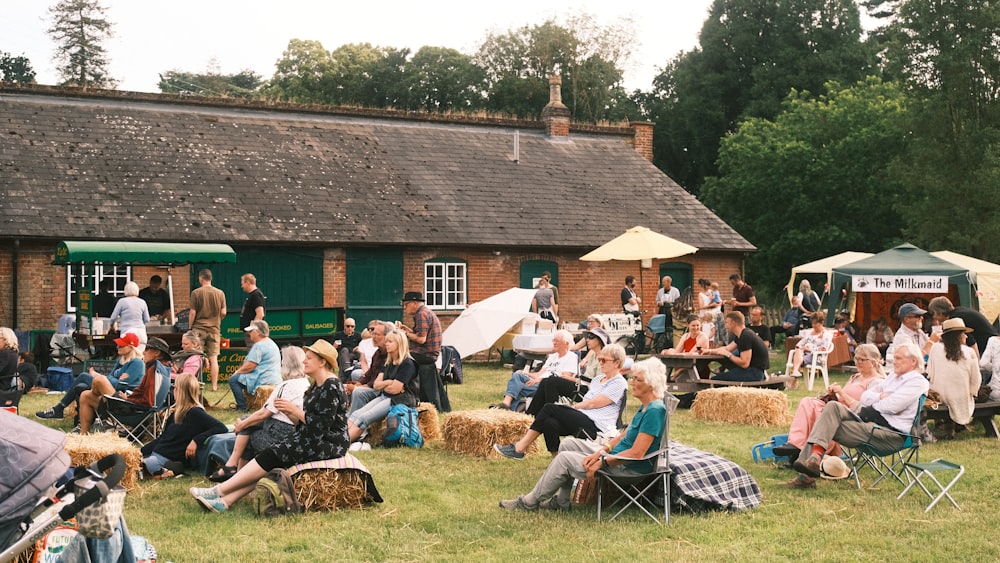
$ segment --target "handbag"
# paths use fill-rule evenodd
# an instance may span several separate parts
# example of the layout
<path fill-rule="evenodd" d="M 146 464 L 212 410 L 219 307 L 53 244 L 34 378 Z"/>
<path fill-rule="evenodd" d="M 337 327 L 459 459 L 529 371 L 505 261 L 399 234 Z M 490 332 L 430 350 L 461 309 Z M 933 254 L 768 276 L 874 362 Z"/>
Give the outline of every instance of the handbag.
<path fill-rule="evenodd" d="M 79 511 L 76 516 L 78 531 L 88 538 L 106 539 L 112 536 L 122 514 L 126 491 L 122 486 L 117 486 L 107 492 L 105 497 Z M 104 484 L 98 481 L 87 479 L 75 484 L 75 493 L 78 497 L 93 486 L 99 486 Z"/>

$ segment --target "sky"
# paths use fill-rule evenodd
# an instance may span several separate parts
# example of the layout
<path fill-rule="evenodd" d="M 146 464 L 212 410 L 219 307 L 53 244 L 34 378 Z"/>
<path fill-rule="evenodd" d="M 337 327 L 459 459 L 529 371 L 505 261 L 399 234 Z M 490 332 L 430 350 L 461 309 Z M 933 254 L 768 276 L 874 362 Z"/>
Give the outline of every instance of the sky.
<path fill-rule="evenodd" d="M 600 25 L 611 26 L 624 17 L 632 17 L 637 41 L 632 64 L 625 69 L 624 85 L 628 89 L 650 90 L 658 69 L 680 52 L 694 49 L 711 0 L 504 0 L 500 2 L 475 2 L 448 0 L 353 2 L 322 0 L 172 0 L 166 3 L 129 0 L 103 0 L 108 19 L 114 24 L 114 37 L 105 42 L 111 63 L 110 70 L 120 90 L 157 92 L 158 74 L 170 70 L 206 72 L 214 62 L 216 71 L 227 75 L 247 68 L 268 79 L 290 39 L 318 40 L 328 51 L 348 43 L 369 43 L 383 47 L 410 48 L 413 53 L 423 46 L 443 46 L 472 55 L 489 32 L 503 32 L 582 12 L 593 15 Z M 57 84 L 53 44 L 46 31 L 51 24 L 47 10 L 58 0 L 0 0 L 0 51 L 29 58 L 40 84 Z"/>

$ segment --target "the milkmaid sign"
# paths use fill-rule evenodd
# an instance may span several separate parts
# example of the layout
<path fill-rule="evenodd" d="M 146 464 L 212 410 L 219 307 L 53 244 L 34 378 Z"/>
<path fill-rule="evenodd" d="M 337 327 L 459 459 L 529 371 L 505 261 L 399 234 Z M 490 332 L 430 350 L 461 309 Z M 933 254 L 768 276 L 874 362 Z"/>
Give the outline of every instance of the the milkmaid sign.
<path fill-rule="evenodd" d="M 880 275 L 854 275 L 852 279 L 852 292 L 878 292 L 897 293 L 906 292 L 929 293 L 948 293 L 948 276 Z"/>

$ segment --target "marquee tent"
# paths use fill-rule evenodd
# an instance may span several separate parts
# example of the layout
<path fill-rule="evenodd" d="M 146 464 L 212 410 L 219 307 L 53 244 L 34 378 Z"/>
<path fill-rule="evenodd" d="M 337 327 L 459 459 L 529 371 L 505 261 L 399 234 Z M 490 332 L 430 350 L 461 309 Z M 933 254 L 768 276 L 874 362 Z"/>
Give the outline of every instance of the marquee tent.
<path fill-rule="evenodd" d="M 865 252 L 846 251 L 836 255 L 831 256 L 793 267 L 791 271 L 791 276 L 786 288 L 789 300 L 797 293 L 798 289 L 796 282 L 796 277 L 800 275 L 811 274 L 825 274 L 829 284 L 833 268 L 852 263 L 865 258 L 871 257 L 874 254 Z"/>
<path fill-rule="evenodd" d="M 966 267 L 976 273 L 976 285 L 978 290 L 976 294 L 979 305 L 979 310 L 991 321 L 995 320 L 1000 314 L 1000 265 L 949 251 L 937 251 L 930 254 L 957 265 Z"/>
<path fill-rule="evenodd" d="M 856 302 L 854 321 L 866 331 L 874 318 L 884 315 L 895 329 L 899 324 L 895 313 L 903 302 L 914 302 L 924 308 L 929 300 L 939 295 L 948 296 L 955 305 L 961 305 L 978 308 L 972 289 L 976 281 L 976 272 L 967 267 L 956 264 L 933 255 L 910 244 L 904 244 L 863 259 L 834 268 L 832 272 L 831 293 L 842 295 L 846 300 L 853 296 Z M 832 300 L 827 305 L 829 309 L 829 319 L 833 319 L 844 301 Z"/>

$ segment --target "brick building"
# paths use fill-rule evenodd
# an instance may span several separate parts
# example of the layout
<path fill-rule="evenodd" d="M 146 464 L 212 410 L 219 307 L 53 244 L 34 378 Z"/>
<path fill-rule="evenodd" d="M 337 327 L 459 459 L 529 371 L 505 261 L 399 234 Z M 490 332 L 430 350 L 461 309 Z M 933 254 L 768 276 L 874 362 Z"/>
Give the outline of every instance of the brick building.
<path fill-rule="evenodd" d="M 578 321 L 591 311 L 620 311 L 619 292 L 626 274 L 641 275 L 638 262 L 579 262 L 578 257 L 638 224 L 701 248 L 697 254 L 641 268 L 643 300 L 651 310 L 661 273 L 670 273 L 684 285 L 701 276 L 721 281 L 742 269 L 743 259 L 754 247 L 652 164 L 652 123 L 613 127 L 571 123 L 555 82 L 541 121 L 323 107 L 34 86 L 0 86 L 0 324 L 23 330 L 54 327 L 57 317 L 73 306 L 73 288 L 81 275 L 135 280 L 141 286 L 162 269 L 151 267 L 117 268 L 93 266 L 76 271 L 51 265 L 55 244 L 61 240 L 117 240 L 228 243 L 237 251 L 238 264 L 216 269 L 217 285 L 227 292 L 230 310 L 240 308 L 239 273 L 254 272 L 272 307 L 344 307 L 362 322 L 369 318 L 400 318 L 399 298 L 406 291 L 421 291 L 446 323 L 466 305 L 513 286 L 527 287 L 544 270 L 551 271 L 560 292 L 561 317 Z M 172 268 L 177 309 L 185 308 L 197 265 Z"/>

